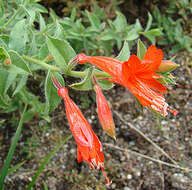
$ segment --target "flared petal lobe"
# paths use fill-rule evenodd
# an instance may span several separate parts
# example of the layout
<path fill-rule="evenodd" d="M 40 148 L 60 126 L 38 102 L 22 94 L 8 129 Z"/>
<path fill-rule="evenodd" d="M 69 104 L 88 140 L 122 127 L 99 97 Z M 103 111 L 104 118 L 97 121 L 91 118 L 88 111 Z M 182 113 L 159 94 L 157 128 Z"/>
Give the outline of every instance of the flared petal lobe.
<path fill-rule="evenodd" d="M 148 48 L 146 53 L 143 59 L 142 60 L 142 66 L 138 72 L 138 73 L 141 72 L 152 72 L 156 71 L 161 63 L 161 62 L 163 58 L 163 51 L 160 49 L 158 49 L 153 45 Z"/>
<path fill-rule="evenodd" d="M 96 96 L 97 106 L 98 114 L 101 125 L 108 135 L 116 139 L 115 134 L 115 125 L 113 119 L 111 110 L 108 104 L 106 99 L 103 94 L 101 88 L 97 83 L 94 87 L 95 93 L 96 91 Z"/>

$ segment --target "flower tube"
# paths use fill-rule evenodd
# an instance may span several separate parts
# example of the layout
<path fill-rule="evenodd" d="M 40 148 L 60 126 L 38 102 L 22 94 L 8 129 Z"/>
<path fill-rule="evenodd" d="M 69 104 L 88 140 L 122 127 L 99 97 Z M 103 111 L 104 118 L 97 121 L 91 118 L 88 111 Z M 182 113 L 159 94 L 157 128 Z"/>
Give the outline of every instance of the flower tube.
<path fill-rule="evenodd" d="M 97 106 L 98 116 L 102 127 L 106 132 L 107 134 L 116 140 L 115 133 L 115 125 L 113 119 L 111 110 L 104 95 L 103 94 L 100 86 L 98 85 L 96 80 L 95 77 L 93 77 L 95 85 L 94 84 L 94 89 L 96 93 L 96 98 Z"/>
<path fill-rule="evenodd" d="M 110 184 L 111 182 L 106 175 L 104 169 L 104 161 L 103 148 L 101 143 L 98 138 L 93 131 L 88 121 L 87 121 L 78 107 L 70 98 L 68 95 L 68 91 L 67 88 L 62 87 L 56 79 L 55 77 L 52 77 L 54 85 L 58 88 L 58 95 L 61 96 L 64 100 L 66 113 L 70 128 L 73 135 L 77 144 L 77 159 L 79 163 L 83 161 L 83 160 L 87 162 L 90 166 L 91 169 L 101 169 L 107 181 L 107 184 Z"/>

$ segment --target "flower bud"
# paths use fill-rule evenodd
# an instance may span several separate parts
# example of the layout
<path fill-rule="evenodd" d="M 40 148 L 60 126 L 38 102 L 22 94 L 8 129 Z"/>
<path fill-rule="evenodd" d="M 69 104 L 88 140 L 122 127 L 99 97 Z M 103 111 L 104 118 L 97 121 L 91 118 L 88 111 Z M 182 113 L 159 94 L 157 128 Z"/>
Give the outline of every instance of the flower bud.
<path fill-rule="evenodd" d="M 53 56 L 51 55 L 49 56 L 47 56 L 44 60 L 44 62 L 48 62 L 52 60 L 53 58 Z"/>
<path fill-rule="evenodd" d="M 116 141 L 115 132 L 115 127 L 112 115 L 112 113 L 106 99 L 105 98 L 102 92 L 101 88 L 97 83 L 94 87 L 94 89 L 96 93 L 96 97 L 98 113 L 99 119 L 101 124 L 103 128 L 109 136 L 113 137 Z"/>
<path fill-rule="evenodd" d="M 11 64 L 11 60 L 10 59 L 6 59 L 5 62 L 6 66 L 7 65 Z"/>
<path fill-rule="evenodd" d="M 169 72 L 175 69 L 175 68 L 179 67 L 179 64 L 177 64 L 174 62 L 167 60 L 162 60 L 162 61 L 157 70 L 155 71 L 157 72 L 164 73 Z"/>

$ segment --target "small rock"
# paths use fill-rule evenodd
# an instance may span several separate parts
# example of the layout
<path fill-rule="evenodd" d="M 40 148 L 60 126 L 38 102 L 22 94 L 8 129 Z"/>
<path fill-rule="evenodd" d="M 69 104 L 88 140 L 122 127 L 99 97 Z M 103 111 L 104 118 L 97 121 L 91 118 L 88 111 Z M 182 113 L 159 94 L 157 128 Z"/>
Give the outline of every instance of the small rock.
<path fill-rule="evenodd" d="M 135 142 L 133 141 L 131 141 L 130 140 L 129 145 L 134 146 L 135 146 Z"/>
<path fill-rule="evenodd" d="M 124 187 L 123 190 L 132 190 L 128 187 Z"/>
<path fill-rule="evenodd" d="M 127 177 L 127 179 L 130 179 L 128 180 L 132 179 L 132 175 L 130 174 L 128 174 Z"/>
<path fill-rule="evenodd" d="M 92 123 L 92 119 L 88 119 L 88 121 L 91 125 Z"/>
<path fill-rule="evenodd" d="M 114 189 L 116 188 L 116 184 L 114 183 L 112 183 L 111 188 Z"/>
<path fill-rule="evenodd" d="M 173 187 L 175 187 L 183 190 L 188 189 L 189 189 L 190 185 L 190 181 L 192 181 L 186 176 L 185 176 L 181 173 L 176 173 L 172 175 L 171 179 Z"/>
<path fill-rule="evenodd" d="M 72 154 L 73 154 L 77 151 L 75 149 L 71 149 L 70 152 Z"/>

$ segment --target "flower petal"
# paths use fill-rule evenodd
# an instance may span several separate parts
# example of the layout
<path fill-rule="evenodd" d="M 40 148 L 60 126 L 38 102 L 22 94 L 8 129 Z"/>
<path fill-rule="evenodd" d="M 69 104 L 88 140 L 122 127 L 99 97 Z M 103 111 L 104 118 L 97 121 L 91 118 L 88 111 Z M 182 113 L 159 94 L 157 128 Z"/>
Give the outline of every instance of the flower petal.
<path fill-rule="evenodd" d="M 153 45 L 149 47 L 143 59 L 142 60 L 142 66 L 138 72 L 143 72 L 143 71 L 147 72 L 148 71 L 152 71 L 150 72 L 157 70 L 159 66 L 160 65 L 163 58 L 163 53 L 161 49 L 158 49 Z"/>

